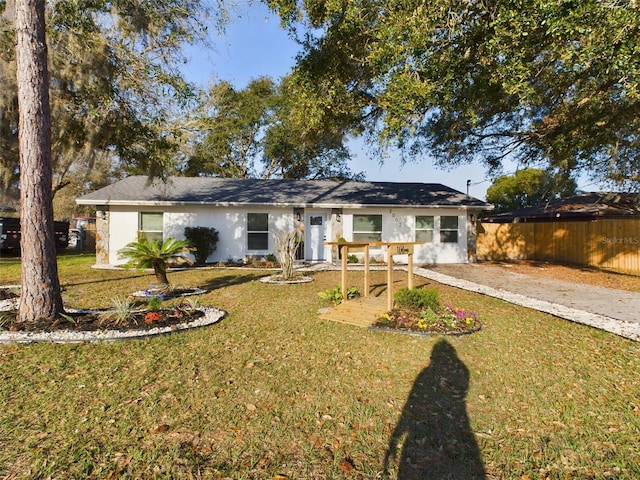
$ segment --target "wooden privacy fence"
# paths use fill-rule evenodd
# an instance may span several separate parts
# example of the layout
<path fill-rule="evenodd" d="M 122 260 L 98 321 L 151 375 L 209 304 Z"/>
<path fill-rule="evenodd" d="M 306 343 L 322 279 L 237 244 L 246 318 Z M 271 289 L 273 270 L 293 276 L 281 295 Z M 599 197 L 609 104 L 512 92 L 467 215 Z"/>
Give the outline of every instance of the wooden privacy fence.
<path fill-rule="evenodd" d="M 640 219 L 626 220 L 604 220 L 543 222 L 539 223 L 478 223 L 477 242 L 476 251 L 478 260 L 516 260 L 520 259 L 552 261 L 562 263 L 570 263 L 635 273 L 640 274 Z"/>

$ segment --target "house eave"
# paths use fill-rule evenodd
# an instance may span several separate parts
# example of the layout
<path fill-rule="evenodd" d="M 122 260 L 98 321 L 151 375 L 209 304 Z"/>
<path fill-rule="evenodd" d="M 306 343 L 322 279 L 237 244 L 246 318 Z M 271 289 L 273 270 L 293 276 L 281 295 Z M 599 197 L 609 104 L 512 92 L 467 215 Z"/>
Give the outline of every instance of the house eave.
<path fill-rule="evenodd" d="M 240 202 L 192 202 L 170 201 L 135 201 L 113 200 L 76 199 L 77 205 L 91 205 L 131 207 L 170 207 L 183 206 L 202 207 L 206 206 L 213 207 L 233 207 L 290 208 L 327 209 L 386 209 L 391 208 L 395 209 L 399 208 L 416 209 L 461 209 L 469 211 L 474 211 L 489 210 L 493 209 L 493 205 L 483 206 L 439 204 L 420 204 L 416 205 L 396 204 L 353 204 L 331 203 L 305 203 L 301 204 L 284 202 L 280 203 L 276 202 L 252 203 Z"/>

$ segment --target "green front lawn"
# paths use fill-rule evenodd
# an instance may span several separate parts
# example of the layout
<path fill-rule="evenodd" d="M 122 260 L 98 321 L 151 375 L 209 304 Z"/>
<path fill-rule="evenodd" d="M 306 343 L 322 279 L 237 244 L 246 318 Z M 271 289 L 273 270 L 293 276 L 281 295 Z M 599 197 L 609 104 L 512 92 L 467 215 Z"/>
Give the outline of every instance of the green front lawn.
<path fill-rule="evenodd" d="M 387 457 L 389 477 L 407 479 L 424 468 L 417 478 L 470 478 L 484 466 L 486 479 L 640 478 L 640 344 L 600 331 L 472 293 L 439 285 L 441 299 L 479 312 L 485 328 L 470 336 L 445 338 L 414 337 L 375 332 L 318 319 L 317 310 L 325 304 L 316 294 L 340 283 L 340 272 L 316 273 L 312 283 L 286 286 L 263 284 L 257 280 L 266 272 L 243 270 L 189 270 L 169 272 L 172 284 L 210 288 L 199 302 L 224 309 L 229 313 L 220 323 L 197 330 L 145 340 L 97 344 L 57 345 L 0 345 L 0 478 L 151 478 L 272 479 L 278 473 L 293 479 L 382 478 Z M 58 266 L 67 304 L 80 307 L 108 307 L 112 298 L 151 286 L 153 273 L 92 270 L 93 255 L 61 255 Z M 19 283 L 19 262 L 1 258 L 0 275 L 3 284 Z M 385 271 L 374 275 L 377 292 L 385 283 Z M 349 284 L 361 286 L 361 273 L 352 272 Z M 395 284 L 402 285 L 407 275 L 399 271 Z"/>

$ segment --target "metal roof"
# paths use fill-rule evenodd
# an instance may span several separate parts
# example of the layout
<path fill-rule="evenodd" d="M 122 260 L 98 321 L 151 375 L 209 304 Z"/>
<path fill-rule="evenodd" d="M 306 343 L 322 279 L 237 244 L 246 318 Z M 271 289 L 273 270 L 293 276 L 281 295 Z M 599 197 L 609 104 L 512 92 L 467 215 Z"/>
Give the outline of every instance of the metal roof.
<path fill-rule="evenodd" d="M 164 181 L 143 176 L 132 176 L 76 199 L 77 204 L 90 205 L 191 205 L 238 206 L 242 205 L 340 208 L 347 207 L 380 207 L 393 206 L 416 207 L 459 207 L 476 210 L 491 209 L 492 205 L 440 184 L 425 183 L 362 182 L 340 181 L 235 179 L 204 177 L 171 177 Z"/>

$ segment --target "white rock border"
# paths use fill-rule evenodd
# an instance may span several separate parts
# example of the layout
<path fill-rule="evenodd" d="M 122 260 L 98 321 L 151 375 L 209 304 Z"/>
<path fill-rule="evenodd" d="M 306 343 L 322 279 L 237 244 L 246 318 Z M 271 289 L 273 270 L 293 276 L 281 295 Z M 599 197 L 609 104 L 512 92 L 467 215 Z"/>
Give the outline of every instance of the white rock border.
<path fill-rule="evenodd" d="M 0 312 L 14 310 L 18 308 L 19 302 L 19 297 L 10 299 L 0 300 Z M 0 290 L 21 290 L 21 285 L 0 285 Z"/>
<path fill-rule="evenodd" d="M 155 289 L 140 290 L 132 293 L 131 296 L 138 298 L 152 296 L 158 294 L 162 294 L 169 298 L 173 298 L 184 297 L 203 294 L 208 292 L 207 290 L 197 287 L 175 287 L 176 290 L 182 289 L 191 291 L 177 294 L 172 294 L 171 291 L 164 293 L 162 291 Z"/>
<path fill-rule="evenodd" d="M 204 315 L 192 321 L 169 326 L 142 330 L 116 330 L 82 331 L 60 330 L 49 332 L 18 332 L 0 331 L 0 344 L 17 343 L 51 342 L 56 343 L 80 343 L 136 339 L 161 335 L 184 330 L 211 325 L 219 321 L 226 315 L 226 311 L 211 307 L 200 307 L 197 309 L 203 311 Z"/>
<path fill-rule="evenodd" d="M 290 280 L 279 280 L 275 279 L 280 275 L 269 275 L 271 276 L 260 277 L 260 282 L 268 284 L 279 285 L 283 285 L 300 284 L 309 283 L 313 281 L 313 277 L 303 276 L 296 276 Z"/>

